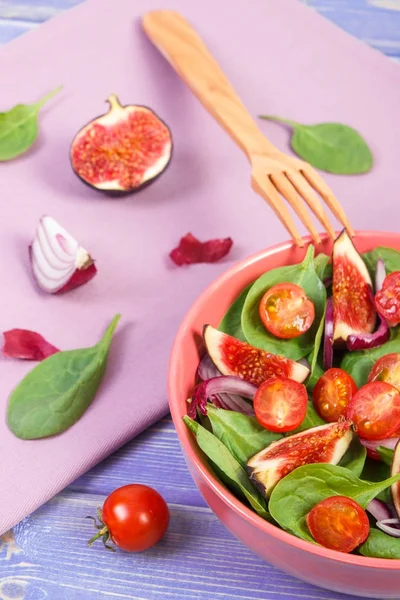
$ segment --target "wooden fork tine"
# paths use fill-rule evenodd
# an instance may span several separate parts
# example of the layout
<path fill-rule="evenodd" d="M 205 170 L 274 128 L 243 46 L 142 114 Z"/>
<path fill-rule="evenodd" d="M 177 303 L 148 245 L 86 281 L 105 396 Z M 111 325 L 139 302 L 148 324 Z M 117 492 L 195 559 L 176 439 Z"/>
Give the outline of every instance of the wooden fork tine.
<path fill-rule="evenodd" d="M 263 173 L 256 173 L 252 172 L 252 188 L 257 193 L 269 204 L 292 237 L 297 245 L 300 247 L 304 247 L 304 242 L 299 234 L 286 205 L 270 179 Z"/>
<path fill-rule="evenodd" d="M 301 196 L 326 230 L 331 238 L 335 240 L 336 234 L 319 198 L 307 180 L 302 174 L 292 168 L 286 172 L 286 175 Z"/>
<path fill-rule="evenodd" d="M 307 165 L 302 171 L 305 177 L 310 184 L 321 196 L 332 212 L 338 220 L 345 228 L 350 236 L 354 237 L 354 232 L 344 211 L 340 203 L 332 191 L 322 178 L 311 166 Z"/>
<path fill-rule="evenodd" d="M 289 203 L 292 207 L 310 233 L 313 240 L 317 245 L 321 243 L 320 237 L 311 219 L 304 203 L 295 188 L 283 172 L 269 176 L 271 180 L 277 189 L 281 194 Z"/>

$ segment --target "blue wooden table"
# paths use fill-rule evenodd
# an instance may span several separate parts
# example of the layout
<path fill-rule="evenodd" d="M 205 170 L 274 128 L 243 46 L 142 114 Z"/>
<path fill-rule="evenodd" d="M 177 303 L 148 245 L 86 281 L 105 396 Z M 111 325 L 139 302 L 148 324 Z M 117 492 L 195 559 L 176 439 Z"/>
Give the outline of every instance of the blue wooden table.
<path fill-rule="evenodd" d="M 228 533 L 207 507 L 194 485 L 185 465 L 171 420 L 167 417 L 82 477 L 10 532 L 0 538 L 0 600 L 99 600 L 108 598 L 116 600 L 154 600 L 159 598 L 184 599 L 235 599 L 258 600 L 278 598 L 313 600 L 339 600 L 347 597 L 306 585 L 264 563 Z M 170 527 L 164 540 L 148 552 L 136 555 L 107 553 L 100 544 L 88 550 L 86 542 L 93 533 L 91 522 L 84 517 L 94 513 L 113 489 L 129 482 L 140 482 L 157 488 L 169 503 L 171 514 Z M 388 55 L 391 59 L 400 61 L 400 0 L 306 0 L 309 5 L 350 33 Z M 81 0 L 0 0 L 0 43 L 4 43 L 77 4 Z"/>

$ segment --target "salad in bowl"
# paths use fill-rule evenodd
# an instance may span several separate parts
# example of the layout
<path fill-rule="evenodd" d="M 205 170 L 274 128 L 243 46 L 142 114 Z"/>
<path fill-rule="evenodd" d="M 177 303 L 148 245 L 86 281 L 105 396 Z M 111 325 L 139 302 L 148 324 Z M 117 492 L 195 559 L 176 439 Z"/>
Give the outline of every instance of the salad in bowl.
<path fill-rule="evenodd" d="M 400 559 L 400 251 L 381 245 L 361 253 L 344 230 L 336 239 L 330 253 L 317 252 L 311 243 L 302 262 L 269 269 L 248 283 L 238 294 L 219 323 L 202 322 L 204 351 L 200 359 L 183 420 L 221 485 L 233 493 L 239 502 L 268 523 L 306 542 L 340 553 L 383 559 Z"/>

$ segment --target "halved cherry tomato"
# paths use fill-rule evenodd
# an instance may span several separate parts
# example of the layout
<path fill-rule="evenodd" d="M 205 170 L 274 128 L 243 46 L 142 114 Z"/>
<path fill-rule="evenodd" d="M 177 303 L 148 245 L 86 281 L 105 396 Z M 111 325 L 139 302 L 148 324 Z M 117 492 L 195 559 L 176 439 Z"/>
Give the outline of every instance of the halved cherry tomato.
<path fill-rule="evenodd" d="M 313 302 L 307 297 L 303 289 L 296 284 L 287 282 L 275 285 L 266 292 L 261 301 L 259 307 L 259 311 L 260 317 L 266 329 L 273 335 L 279 338 L 286 339 L 294 338 L 299 336 L 306 332 L 311 326 L 315 317 L 315 310 Z"/>
<path fill-rule="evenodd" d="M 374 365 L 371 370 L 368 377 L 368 382 L 375 381 L 385 381 L 400 390 L 400 353 L 390 353 L 379 358 Z"/>
<path fill-rule="evenodd" d="M 388 275 L 385 279 L 381 290 L 376 293 L 375 300 L 375 304 L 378 311 L 387 321 L 390 326 L 392 327 L 400 323 L 400 271 L 396 271 Z"/>
<path fill-rule="evenodd" d="M 263 427 L 275 432 L 283 432 L 290 431 L 298 427 L 304 419 L 306 415 L 308 398 L 307 391 L 304 385 L 288 378 L 281 377 L 277 377 L 266 381 L 258 388 L 254 398 L 254 410 L 257 419 Z"/>
<path fill-rule="evenodd" d="M 349 497 L 343 496 L 332 496 L 323 500 L 314 506 L 306 518 L 307 524 L 311 534 L 315 541 L 325 547 L 342 552 L 348 553 L 365 541 L 368 536 L 369 530 L 369 521 L 366 512 L 359 504 Z"/>
<path fill-rule="evenodd" d="M 346 372 L 339 368 L 331 368 L 326 371 L 324 375 L 319 378 L 313 390 L 313 400 L 316 411 L 326 422 L 335 422 L 339 420 L 339 417 L 345 414 L 349 402 L 357 390 L 356 384 L 350 375 Z"/>
<path fill-rule="evenodd" d="M 354 423 L 357 428 L 357 432 L 361 438 L 369 440 L 378 440 L 388 438 L 394 436 L 400 429 L 400 392 L 393 386 L 388 383 L 381 381 L 374 381 L 365 385 L 358 390 L 349 403 L 346 415 Z"/>

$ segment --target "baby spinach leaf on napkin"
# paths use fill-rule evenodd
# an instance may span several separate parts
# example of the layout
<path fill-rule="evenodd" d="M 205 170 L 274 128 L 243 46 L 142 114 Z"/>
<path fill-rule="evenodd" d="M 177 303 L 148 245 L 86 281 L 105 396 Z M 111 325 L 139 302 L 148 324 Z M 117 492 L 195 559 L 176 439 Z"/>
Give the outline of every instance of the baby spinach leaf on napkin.
<path fill-rule="evenodd" d="M 383 490 L 387 488 L 400 479 L 400 474 L 380 482 L 374 482 L 362 481 L 349 469 L 336 465 L 318 463 L 299 467 L 278 482 L 271 495 L 269 503 L 269 509 L 272 516 L 282 528 L 305 540 L 313 541 L 306 523 L 306 516 L 315 505 L 326 498 L 335 495 L 342 495 L 350 497 L 357 502 L 364 508 Z"/>
<path fill-rule="evenodd" d="M 198 423 L 187 416 L 183 416 L 183 420 L 188 428 L 195 434 L 199 447 L 210 460 L 213 466 L 217 467 L 216 471 L 221 478 L 232 491 L 240 497 L 244 497 L 258 514 L 264 518 L 270 520 L 270 516 L 268 512 L 265 500 L 252 484 L 246 472 L 241 465 L 222 442 L 215 436 L 204 428 Z"/>
<path fill-rule="evenodd" d="M 18 104 L 7 112 L 0 113 L 0 161 L 7 161 L 17 157 L 27 151 L 32 145 L 36 139 L 38 132 L 38 118 L 39 112 L 45 103 L 61 90 L 59 86 L 36 103 L 28 105 Z"/>
<path fill-rule="evenodd" d="M 10 396 L 7 413 L 7 419 L 10 430 L 18 437 L 24 439 L 36 439 L 50 436 L 63 432 L 79 420 L 91 403 L 102 380 L 106 367 L 108 355 L 114 331 L 121 316 L 116 315 L 106 330 L 101 340 L 93 347 L 68 351 L 59 352 L 44 360 L 26 375 Z"/>
<path fill-rule="evenodd" d="M 267 446 L 272 442 L 281 438 L 281 434 L 271 432 L 261 426 L 255 417 L 245 415 L 241 413 L 217 408 L 212 405 L 208 405 L 207 411 L 208 417 L 211 423 L 214 435 L 224 444 L 241 464 L 245 466 L 248 459 Z"/>
<path fill-rule="evenodd" d="M 359 546 L 358 551 L 363 555 L 369 557 L 392 559 L 400 559 L 400 538 L 395 538 L 376 528 L 371 527 L 367 540 Z"/>
<path fill-rule="evenodd" d="M 248 342 L 253 345 L 269 352 L 283 355 L 288 358 L 296 360 L 308 355 L 314 348 L 316 334 L 325 310 L 326 300 L 326 291 L 324 286 L 315 271 L 314 262 L 314 248 L 311 244 L 302 263 L 278 268 L 269 271 L 257 279 L 248 292 L 243 308 L 241 321 L 243 332 Z M 268 332 L 265 328 L 259 315 L 259 305 L 264 293 L 274 285 L 283 282 L 292 282 L 302 287 L 308 297 L 313 301 L 315 309 L 315 319 L 313 325 L 307 332 L 296 338 L 288 339 L 279 339 Z"/>
<path fill-rule="evenodd" d="M 246 287 L 230 307 L 224 316 L 218 328 L 221 331 L 242 341 L 247 341 L 244 335 L 241 324 L 241 316 L 246 297 L 252 285 L 251 283 L 250 285 Z"/>
<path fill-rule="evenodd" d="M 328 172 L 338 174 L 360 174 L 370 171 L 373 165 L 373 156 L 366 142 L 354 128 L 340 123 L 321 123 L 310 125 L 301 124 L 291 120 L 281 118 L 276 116 L 260 115 L 260 118 L 283 123 L 293 128 L 293 134 L 291 140 L 291 146 L 295 153 L 315 167 Z"/>

